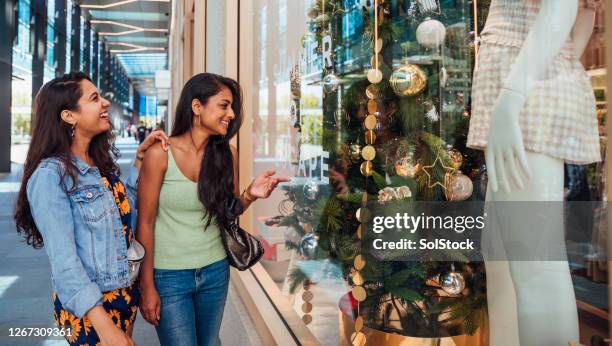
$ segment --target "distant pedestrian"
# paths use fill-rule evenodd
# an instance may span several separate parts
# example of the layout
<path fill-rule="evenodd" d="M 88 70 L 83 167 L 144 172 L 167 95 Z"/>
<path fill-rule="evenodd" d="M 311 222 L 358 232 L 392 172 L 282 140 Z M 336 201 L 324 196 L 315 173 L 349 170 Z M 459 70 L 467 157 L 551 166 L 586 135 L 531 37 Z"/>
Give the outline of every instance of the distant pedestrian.
<path fill-rule="evenodd" d="M 141 120 L 140 125 L 137 129 L 137 132 L 139 144 L 143 143 L 147 135 L 147 129 L 144 124 Z"/>
<path fill-rule="evenodd" d="M 138 131 L 136 125 L 133 125 L 132 130 L 132 135 L 133 137 L 135 142 L 139 142 L 138 133 Z"/>
<path fill-rule="evenodd" d="M 133 124 L 130 122 L 129 122 L 125 130 L 124 134 L 124 138 L 126 137 L 130 138 L 132 136 Z"/>

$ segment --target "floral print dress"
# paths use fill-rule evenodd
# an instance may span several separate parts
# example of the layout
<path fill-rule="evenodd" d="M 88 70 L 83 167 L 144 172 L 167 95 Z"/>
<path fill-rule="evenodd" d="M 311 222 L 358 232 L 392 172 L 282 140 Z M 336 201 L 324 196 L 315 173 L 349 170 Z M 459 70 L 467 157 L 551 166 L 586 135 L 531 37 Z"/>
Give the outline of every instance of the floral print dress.
<path fill-rule="evenodd" d="M 116 325 L 124 331 L 127 331 L 133 324 L 137 315 L 139 292 L 138 283 L 136 282 L 129 287 L 117 289 L 103 293 L 103 307 Z M 65 337 L 70 345 L 100 345 L 100 340 L 97 334 L 87 316 L 79 318 L 63 308 L 58 296 L 53 292 L 54 308 L 53 316 L 58 327 L 64 329 L 66 333 Z M 131 225 L 131 210 L 125 187 L 117 175 L 113 174 L 109 178 L 103 177 L 102 180 L 106 187 L 112 191 L 116 204 L 119 209 L 126 242 L 128 247 L 132 240 L 133 232 Z"/>

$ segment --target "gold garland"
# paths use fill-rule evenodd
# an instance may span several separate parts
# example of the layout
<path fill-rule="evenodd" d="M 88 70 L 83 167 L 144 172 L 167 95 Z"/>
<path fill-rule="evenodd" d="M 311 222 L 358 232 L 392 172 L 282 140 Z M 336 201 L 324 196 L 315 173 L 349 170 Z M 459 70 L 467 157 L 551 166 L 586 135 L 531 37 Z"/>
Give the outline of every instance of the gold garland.
<path fill-rule="evenodd" d="M 363 237 L 364 224 L 368 221 L 369 213 L 367 209 L 368 196 L 367 191 L 367 178 L 374 173 L 373 165 L 373 161 L 376 156 L 376 150 L 374 146 L 376 139 L 375 129 L 378 122 L 377 116 L 378 112 L 378 104 L 376 100 L 378 93 L 371 92 L 376 89 L 375 85 L 380 82 L 381 78 L 369 78 L 373 75 L 379 75 L 379 54 L 382 49 L 382 40 L 379 40 L 378 33 L 378 26 L 383 12 L 378 9 L 379 0 L 374 0 L 374 35 L 373 39 L 374 55 L 372 61 L 372 69 L 375 73 L 368 72 L 368 79 L 372 84 L 366 89 L 366 97 L 368 98 L 367 109 L 368 114 L 364 120 L 365 134 L 365 145 L 361 150 L 361 156 L 363 161 L 360 167 L 360 171 L 365 178 L 365 191 L 363 195 L 361 207 L 356 211 L 356 217 L 360 224 L 357 229 L 356 233 L 360 243 Z M 362 346 L 366 344 L 366 336 L 363 332 L 364 324 L 364 320 L 360 310 L 360 303 L 367 298 L 367 293 L 364 287 L 364 280 L 361 272 L 367 263 L 360 252 L 355 256 L 351 273 L 351 279 L 353 286 L 351 292 L 353 297 L 357 302 L 357 312 L 354 325 L 354 331 L 350 337 L 351 344 L 355 346 Z M 382 4 L 385 0 L 380 0 Z"/>
<path fill-rule="evenodd" d="M 302 294 L 302 299 L 303 301 L 301 309 L 304 314 L 302 317 L 303 322 L 307 325 L 312 322 L 312 315 L 310 314 L 313 308 L 312 299 L 313 301 L 314 296 L 312 291 L 310 291 L 311 285 L 311 281 L 308 279 L 303 282 L 303 286 L 304 291 Z"/>

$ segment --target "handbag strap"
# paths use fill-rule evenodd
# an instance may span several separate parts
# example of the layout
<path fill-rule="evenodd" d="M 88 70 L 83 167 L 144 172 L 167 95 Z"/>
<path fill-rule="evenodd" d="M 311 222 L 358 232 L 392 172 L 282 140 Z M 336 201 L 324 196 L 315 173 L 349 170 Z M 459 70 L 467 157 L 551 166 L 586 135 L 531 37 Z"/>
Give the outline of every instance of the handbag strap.
<path fill-rule="evenodd" d="M 230 198 L 226 201 L 226 210 L 228 214 L 228 219 L 232 219 L 235 224 L 235 220 L 244 212 L 244 209 L 241 203 L 239 198 L 232 194 Z"/>

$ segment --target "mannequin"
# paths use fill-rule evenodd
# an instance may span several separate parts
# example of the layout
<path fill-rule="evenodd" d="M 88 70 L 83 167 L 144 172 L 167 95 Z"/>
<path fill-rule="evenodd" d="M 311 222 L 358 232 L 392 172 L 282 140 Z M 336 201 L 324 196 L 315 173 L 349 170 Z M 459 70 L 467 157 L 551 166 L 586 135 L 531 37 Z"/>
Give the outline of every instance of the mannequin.
<path fill-rule="evenodd" d="M 539 2 L 539 10 L 502 85 L 490 113 L 490 120 L 485 144 L 467 144 L 473 147 L 484 149 L 489 180 L 488 185 L 487 202 L 527 201 L 563 201 L 564 158 L 525 148 L 524 131 L 518 119 L 529 105 L 527 101 L 540 79 L 551 78 L 542 76 L 567 44 L 570 37 L 575 56 L 579 58 L 587 44 L 593 28 L 595 13 L 593 9 L 578 9 L 578 0 L 512 0 L 527 2 Z M 578 320 L 573 286 L 567 261 L 518 261 L 516 242 L 521 242 L 519 250 L 534 253 L 537 244 L 529 244 L 527 240 L 534 232 L 538 232 L 538 239 L 557 244 L 564 244 L 563 209 L 560 202 L 553 216 L 544 223 L 536 225 L 530 224 L 531 220 L 504 219 L 503 211 L 495 210 L 495 203 L 487 203 L 488 214 L 498 216 L 498 231 L 483 232 L 483 243 L 504 250 L 510 261 L 489 260 L 485 254 L 487 276 L 489 313 L 490 345 L 566 345 L 571 341 L 579 341 Z"/>

